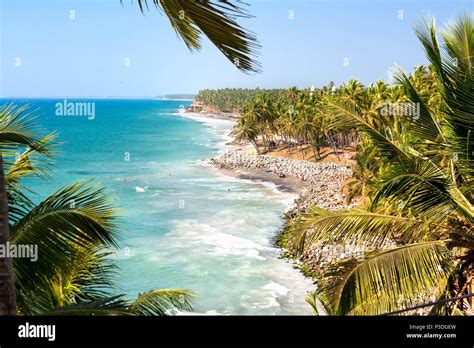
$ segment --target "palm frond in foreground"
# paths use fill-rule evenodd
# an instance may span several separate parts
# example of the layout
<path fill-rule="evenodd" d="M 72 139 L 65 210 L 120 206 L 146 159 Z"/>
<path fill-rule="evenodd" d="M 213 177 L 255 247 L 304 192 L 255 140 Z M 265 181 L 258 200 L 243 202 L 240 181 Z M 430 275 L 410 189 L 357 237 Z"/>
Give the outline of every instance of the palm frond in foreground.
<path fill-rule="evenodd" d="M 344 243 L 360 245 L 366 249 L 362 259 L 348 257 L 332 264 L 320 278 L 318 299 L 322 301 L 330 314 L 375 315 L 394 311 L 417 305 L 428 294 L 436 299 L 454 297 L 466 286 L 465 271 L 472 268 L 474 257 L 474 175 L 474 33 L 473 18 L 464 13 L 442 33 L 443 45 L 439 45 L 434 21 L 424 23 L 415 29 L 433 69 L 440 98 L 438 108 L 431 107 L 410 78 L 400 71 L 396 78 L 409 100 L 419 106 L 419 117 L 397 121 L 378 127 L 370 123 L 366 109 L 336 96 L 328 98 L 328 106 L 340 122 L 355 123 L 357 128 L 376 151 L 379 159 L 378 182 L 371 182 L 372 198 L 357 209 L 328 212 L 314 209 L 301 216 L 291 227 L 296 241 L 295 247 L 301 252 L 317 245 Z M 456 304 L 444 303 L 433 307 L 433 313 L 454 313 Z"/>
<path fill-rule="evenodd" d="M 201 47 L 201 38 L 204 34 L 224 55 L 230 61 L 240 70 L 247 73 L 257 73 L 261 71 L 261 65 L 256 59 L 260 47 L 254 34 L 244 29 L 237 21 L 237 19 L 252 17 L 242 8 L 243 2 L 236 0 L 221 0 L 217 1 L 207 0 L 202 1 L 192 0 L 137 0 L 141 12 L 151 4 L 161 10 L 168 18 L 175 31 L 191 51 L 199 51 Z"/>

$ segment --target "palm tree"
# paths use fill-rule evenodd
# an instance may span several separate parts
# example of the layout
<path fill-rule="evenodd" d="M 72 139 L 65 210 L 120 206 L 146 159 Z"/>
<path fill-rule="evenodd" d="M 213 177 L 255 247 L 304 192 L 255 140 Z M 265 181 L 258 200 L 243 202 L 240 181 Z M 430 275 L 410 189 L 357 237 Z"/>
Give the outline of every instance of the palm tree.
<path fill-rule="evenodd" d="M 361 109 L 366 106 L 365 104 L 366 96 L 367 92 L 362 83 L 354 79 L 351 79 L 346 83 L 341 86 L 341 90 L 342 98 L 347 101 L 353 104 L 356 108 Z"/>
<path fill-rule="evenodd" d="M 190 300 L 194 297 L 189 291 L 182 289 L 171 289 L 155 290 L 140 294 L 136 300 L 131 302 L 127 301 L 124 295 L 114 295 L 115 285 L 113 281 L 115 266 L 108 257 L 112 254 L 111 248 L 115 246 L 115 237 L 117 233 L 114 210 L 108 205 L 106 196 L 102 190 L 84 183 L 76 183 L 58 191 L 30 209 L 23 207 L 24 212 L 17 215 L 12 226 L 12 243 L 19 245 L 37 245 L 42 254 L 34 263 L 26 259 L 14 259 L 14 267 L 18 302 L 17 307 L 18 313 L 26 315 L 48 314 L 69 315 L 77 314 L 124 315 L 166 315 L 175 310 L 191 310 Z M 26 169 L 23 175 L 32 175 L 36 169 Z M 12 207 L 20 206 L 12 202 Z"/>
<path fill-rule="evenodd" d="M 288 106 L 288 105 L 281 104 L 279 111 L 279 117 L 276 122 L 277 126 L 283 136 L 285 134 L 287 143 L 291 146 L 296 142 L 298 137 L 299 119 L 298 115 L 295 111 L 293 105 Z"/>
<path fill-rule="evenodd" d="M 420 295 L 434 294 L 438 300 L 453 297 L 465 290 L 471 281 L 466 275 L 472 265 L 474 257 L 474 174 L 474 144 L 472 140 L 474 127 L 474 29 L 472 17 L 464 13 L 442 33 L 444 54 L 439 46 L 434 21 L 417 27 L 416 31 L 433 69 L 442 102 L 439 109 L 431 109 L 420 95 L 409 77 L 400 71 L 396 78 L 410 100 L 420 106 L 420 117 L 402 121 L 402 132 L 389 137 L 372 126 L 352 103 L 331 102 L 333 110 L 342 120 L 353 122 L 377 150 L 384 167 L 371 204 L 352 210 L 329 212 L 316 208 L 303 215 L 292 227 L 298 241 L 296 245 L 301 251 L 316 244 L 335 242 L 340 243 L 356 243 L 366 249 L 363 259 L 349 258 L 329 266 L 319 283 L 319 297 L 330 314 L 379 314 L 410 307 L 420 302 Z M 455 309 L 445 304 L 433 306 L 432 313 L 453 313 Z"/>
<path fill-rule="evenodd" d="M 76 183 L 61 189 L 38 204 L 34 204 L 27 194 L 35 193 L 23 184 L 24 179 L 34 176 L 41 177 L 48 176 L 49 160 L 54 152 L 56 134 L 53 133 L 42 138 L 37 136 L 37 131 L 25 107 L 17 108 L 11 105 L 1 109 L 0 126 L 3 142 L 3 158 L 4 181 L 9 209 L 8 219 L 11 245 L 37 247 L 40 254 L 34 262 L 26 258 L 14 258 L 11 273 L 14 277 L 13 289 L 7 288 L 16 295 L 15 307 L 7 314 L 25 314 L 29 315 L 53 313 L 60 309 L 62 314 L 107 314 L 124 314 L 165 314 L 172 309 L 189 310 L 192 294 L 188 291 L 180 289 L 156 290 L 141 294 L 135 302 L 127 302 L 123 295 L 114 295 L 113 290 L 113 265 L 108 257 L 111 248 L 116 246 L 115 237 L 117 235 L 116 212 L 109 204 L 103 190 L 87 183 Z M 16 143 L 25 144 L 27 139 L 29 145 L 19 148 L 11 141 L 20 139 Z M 12 262 L 11 258 L 2 258 L 1 261 L 8 260 Z"/>
<path fill-rule="evenodd" d="M 377 164 L 376 149 L 370 144 L 361 143 L 360 145 L 358 153 L 355 158 L 356 164 L 353 168 L 353 175 L 354 179 L 347 183 L 346 182 L 345 188 L 347 188 L 346 199 L 346 204 L 350 204 L 356 197 L 360 197 L 363 201 L 365 199 L 370 199 L 370 195 L 368 191 L 374 184 L 378 168 Z"/>
<path fill-rule="evenodd" d="M 246 117 L 241 117 L 238 121 L 233 130 L 231 134 L 234 136 L 237 141 L 248 141 L 253 145 L 259 155 L 260 151 L 257 141 L 258 132 L 255 126 L 255 124 Z"/>
<path fill-rule="evenodd" d="M 14 150 L 18 145 L 30 147 L 48 156 L 48 153 L 41 145 L 39 141 L 34 134 L 34 127 L 26 121 L 29 116 L 25 111 L 25 108 L 16 108 L 11 104 L 0 109 L 0 245 L 6 247 L 8 242 L 10 242 L 8 195 L 6 188 L 4 169 L 5 166 L 4 159 L 5 152 Z M 15 284 L 13 272 L 12 259 L 8 257 L 0 257 L 0 315 L 14 315 L 16 312 L 16 307 Z"/>

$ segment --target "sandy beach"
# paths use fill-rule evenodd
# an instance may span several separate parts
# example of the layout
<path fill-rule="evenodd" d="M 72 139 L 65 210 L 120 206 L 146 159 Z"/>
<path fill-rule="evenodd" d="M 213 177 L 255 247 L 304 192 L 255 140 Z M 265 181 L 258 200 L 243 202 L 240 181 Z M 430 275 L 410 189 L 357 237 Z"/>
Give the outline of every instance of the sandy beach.
<path fill-rule="evenodd" d="M 238 120 L 238 116 L 233 115 L 235 114 L 219 113 L 197 112 L 185 111 L 181 111 L 180 114 L 185 117 L 191 118 L 202 119 L 206 119 L 223 120 L 227 121 L 232 122 L 234 123 L 237 118 Z"/>

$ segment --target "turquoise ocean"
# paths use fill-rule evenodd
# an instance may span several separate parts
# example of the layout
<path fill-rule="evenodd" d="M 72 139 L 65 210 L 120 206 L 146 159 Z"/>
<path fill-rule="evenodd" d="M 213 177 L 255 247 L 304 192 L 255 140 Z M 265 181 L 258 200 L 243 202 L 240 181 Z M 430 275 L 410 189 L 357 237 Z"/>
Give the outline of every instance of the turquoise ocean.
<path fill-rule="evenodd" d="M 279 191 L 273 184 L 253 182 L 222 175 L 206 164 L 206 160 L 224 151 L 232 125 L 229 121 L 183 117 L 178 110 L 190 103 L 184 101 L 95 99 L 79 101 L 94 103 L 96 117 L 56 115 L 56 103 L 63 103 L 63 99 L 31 99 L 12 101 L 18 105 L 29 104 L 37 116 L 37 122 L 45 132 L 58 131 L 62 144 L 55 158 L 51 181 L 34 180 L 30 183 L 38 195 L 35 200 L 40 200 L 60 188 L 76 181 L 92 179 L 104 186 L 114 205 L 119 208 L 121 232 L 119 239 L 120 246 L 114 257 L 118 266 L 117 282 L 120 291 L 133 298 L 140 292 L 163 288 L 184 288 L 192 290 L 196 296 L 194 307 L 196 313 L 232 315 L 286 315 L 311 314 L 311 308 L 304 300 L 312 284 L 289 262 L 280 258 L 280 250 L 274 246 L 274 239 L 283 222 L 282 216 L 294 196 Z"/>

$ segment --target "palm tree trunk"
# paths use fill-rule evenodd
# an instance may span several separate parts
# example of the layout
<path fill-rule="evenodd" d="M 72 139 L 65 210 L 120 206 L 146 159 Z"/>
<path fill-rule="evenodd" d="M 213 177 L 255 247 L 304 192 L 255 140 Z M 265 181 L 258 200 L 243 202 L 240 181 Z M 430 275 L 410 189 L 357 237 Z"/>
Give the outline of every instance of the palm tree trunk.
<path fill-rule="evenodd" d="M 16 298 L 12 259 L 9 257 L 0 257 L 0 315 L 15 315 L 16 311 Z M 8 201 L 4 174 L 3 157 L 2 153 L 0 151 L 0 245 L 3 245 L 6 251 L 7 244 L 10 240 L 8 212 Z"/>
<path fill-rule="evenodd" d="M 256 150 L 257 151 L 257 155 L 260 155 L 261 154 L 260 151 L 257 141 L 254 139 L 255 140 L 250 140 L 250 141 Z"/>

